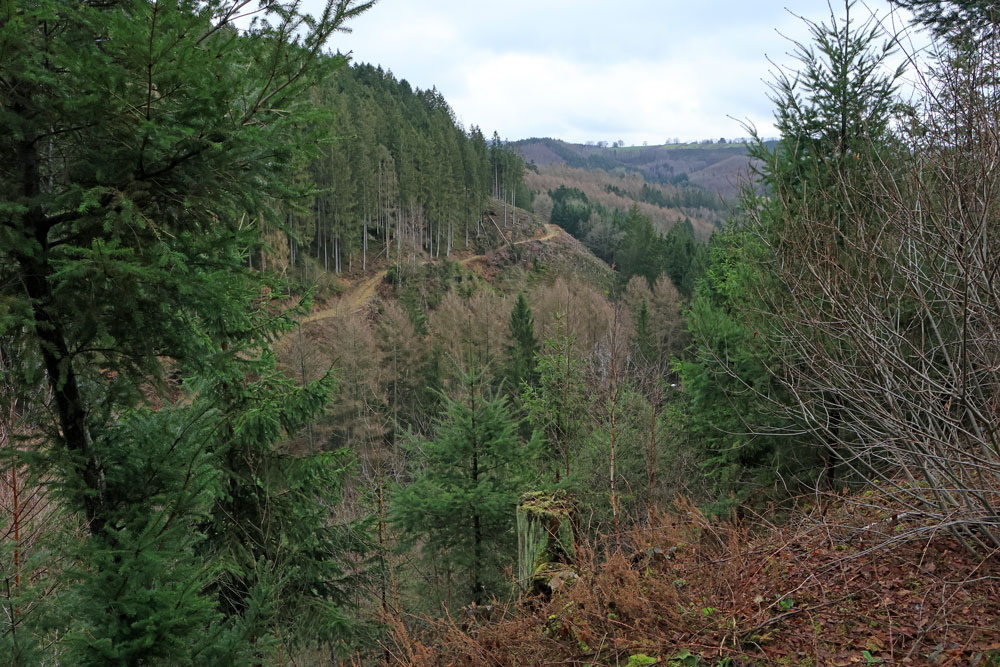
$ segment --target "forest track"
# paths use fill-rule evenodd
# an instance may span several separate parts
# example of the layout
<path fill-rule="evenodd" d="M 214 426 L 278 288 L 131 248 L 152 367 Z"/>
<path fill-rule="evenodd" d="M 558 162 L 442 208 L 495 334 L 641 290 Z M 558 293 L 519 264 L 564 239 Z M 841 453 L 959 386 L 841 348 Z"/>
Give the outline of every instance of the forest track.
<path fill-rule="evenodd" d="M 388 272 L 386 267 L 352 285 L 339 297 L 335 305 L 309 315 L 302 320 L 302 324 L 310 323 L 341 316 L 361 310 L 368 301 L 374 296 L 379 284 L 383 281 Z M 512 245 L 522 245 L 534 242 L 545 242 L 565 233 L 559 226 L 549 223 L 545 223 L 542 235 L 518 241 Z M 474 261 L 486 258 L 494 251 L 489 253 L 474 255 L 458 260 L 459 264 L 466 266 Z M 434 261 L 429 259 L 425 259 L 420 262 L 421 265 Z"/>

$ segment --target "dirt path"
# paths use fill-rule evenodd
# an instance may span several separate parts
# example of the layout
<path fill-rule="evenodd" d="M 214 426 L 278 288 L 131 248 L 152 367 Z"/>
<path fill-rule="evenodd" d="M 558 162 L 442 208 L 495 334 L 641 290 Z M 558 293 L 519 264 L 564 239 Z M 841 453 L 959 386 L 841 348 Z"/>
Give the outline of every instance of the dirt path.
<path fill-rule="evenodd" d="M 370 276 L 366 277 L 356 284 L 348 287 L 346 291 L 341 295 L 334 306 L 311 314 L 302 320 L 302 323 L 309 323 L 344 315 L 360 310 L 375 294 L 377 288 L 387 274 L 388 269 L 383 269 Z M 521 245 L 536 241 L 547 241 L 563 233 L 560 227 L 546 222 L 543 235 L 515 242 L 513 245 Z M 460 264 L 464 266 L 474 261 L 487 257 L 489 254 L 475 255 L 459 260 Z M 426 263 L 431 260 L 423 260 L 421 264 Z"/>
<path fill-rule="evenodd" d="M 549 240 L 563 233 L 562 229 L 556 225 L 549 223 L 545 223 L 544 227 L 546 234 L 540 237 L 516 242 L 515 245 L 519 245 L 533 241 L 544 241 Z"/>
<path fill-rule="evenodd" d="M 328 308 L 311 314 L 302 320 L 303 324 L 339 316 L 360 310 L 368 300 L 374 295 L 378 285 L 382 282 L 388 271 L 386 268 L 364 279 L 359 283 L 348 288 L 332 308 Z"/>

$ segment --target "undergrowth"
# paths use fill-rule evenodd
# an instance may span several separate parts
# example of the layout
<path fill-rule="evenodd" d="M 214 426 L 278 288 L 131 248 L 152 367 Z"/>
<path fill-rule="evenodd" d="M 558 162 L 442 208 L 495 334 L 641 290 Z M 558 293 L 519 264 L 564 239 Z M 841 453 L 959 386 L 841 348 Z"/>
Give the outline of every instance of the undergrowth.
<path fill-rule="evenodd" d="M 785 515 L 780 524 L 764 516 L 730 522 L 709 520 L 689 502 L 680 500 L 670 512 L 656 513 L 643 526 L 580 551 L 578 582 L 546 599 L 536 597 L 499 605 L 488 616 L 468 613 L 414 623 L 391 619 L 386 664 L 422 666 L 443 665 L 708 665 L 712 666 L 894 664 L 997 665 L 1000 654 L 1000 629 L 996 621 L 1000 603 L 996 556 L 971 556 L 947 533 L 922 530 L 884 509 L 873 509 L 870 497 L 849 496 Z"/>

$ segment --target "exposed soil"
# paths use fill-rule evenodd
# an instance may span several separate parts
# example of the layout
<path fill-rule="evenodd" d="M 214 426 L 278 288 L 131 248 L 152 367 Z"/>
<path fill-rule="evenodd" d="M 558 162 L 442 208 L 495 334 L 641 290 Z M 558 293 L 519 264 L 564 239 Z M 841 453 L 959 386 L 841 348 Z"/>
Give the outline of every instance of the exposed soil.
<path fill-rule="evenodd" d="M 302 320 L 304 324 L 341 316 L 361 310 L 374 295 L 388 273 L 389 268 L 383 268 L 371 275 L 361 277 L 352 283 L 348 281 L 348 288 L 329 306 L 311 314 Z M 512 245 L 521 245 L 534 242 L 544 242 L 566 233 L 562 229 L 555 225 L 546 222 L 540 233 L 530 238 L 517 241 Z M 480 260 L 484 260 L 498 250 L 492 250 L 487 253 L 468 256 L 457 260 L 463 266 L 469 266 Z M 424 264 L 435 260 L 425 259 L 419 263 Z"/>

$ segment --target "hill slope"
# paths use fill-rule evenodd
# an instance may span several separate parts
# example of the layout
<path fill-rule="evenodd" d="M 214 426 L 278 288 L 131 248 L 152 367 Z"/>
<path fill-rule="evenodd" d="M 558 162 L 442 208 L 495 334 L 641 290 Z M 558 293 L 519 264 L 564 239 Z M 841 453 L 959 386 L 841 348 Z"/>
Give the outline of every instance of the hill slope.
<path fill-rule="evenodd" d="M 550 138 L 533 138 L 512 143 L 514 149 L 522 155 L 526 162 L 542 167 L 561 165 L 586 169 L 599 169 L 610 172 L 619 169 L 638 172 L 650 183 L 690 184 L 719 194 L 724 198 L 731 199 L 738 193 L 739 181 L 749 165 L 745 144 L 736 143 L 720 144 L 677 144 L 656 146 L 614 147 L 574 144 Z"/>
<path fill-rule="evenodd" d="M 689 220 L 698 238 L 705 239 L 720 226 L 730 208 L 722 199 L 704 190 L 666 185 L 650 185 L 639 173 L 625 173 L 620 170 L 608 171 L 552 164 L 526 171 L 525 184 L 537 193 L 548 193 L 562 186 L 582 191 L 589 200 L 610 210 L 627 210 L 637 205 L 642 214 L 651 219 L 659 232 L 665 233 L 682 221 Z M 540 207 L 535 210 L 544 216 L 544 212 Z"/>
<path fill-rule="evenodd" d="M 517 665 L 789 665 L 920 664 L 943 665 L 997 665 L 1000 642 L 998 587 L 995 577 L 983 576 L 990 562 L 970 555 L 952 536 L 933 532 L 920 540 L 897 540 L 900 533 L 920 528 L 869 508 L 869 498 L 840 497 L 823 509 L 800 510 L 776 524 L 727 523 L 708 520 L 689 504 L 679 501 L 674 513 L 650 517 L 650 527 L 631 531 L 602 563 L 592 549 L 584 549 L 574 583 L 553 589 L 551 595 L 525 599 L 482 619 L 473 617 L 459 628 L 451 619 L 437 621 L 429 645 L 395 627 L 395 649 L 388 663 L 424 667 L 464 664 Z"/>

